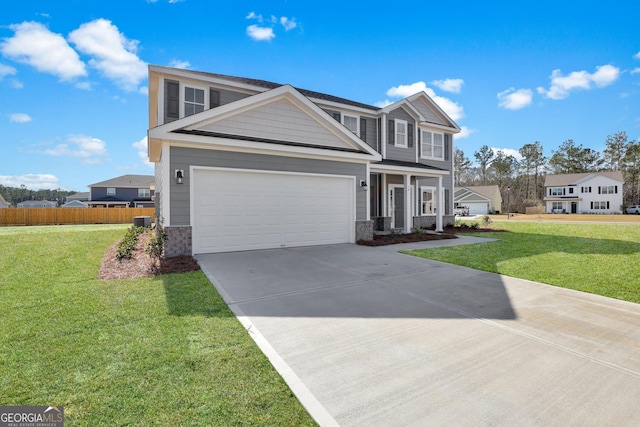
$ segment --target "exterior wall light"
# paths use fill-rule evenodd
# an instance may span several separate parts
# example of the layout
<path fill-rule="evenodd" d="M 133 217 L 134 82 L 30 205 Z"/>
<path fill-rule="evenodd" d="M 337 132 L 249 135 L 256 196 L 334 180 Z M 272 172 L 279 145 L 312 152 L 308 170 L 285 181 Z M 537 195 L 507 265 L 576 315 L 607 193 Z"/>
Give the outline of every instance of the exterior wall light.
<path fill-rule="evenodd" d="M 177 170 L 176 168 L 175 173 L 176 183 L 179 184 L 183 184 L 184 172 L 183 170 Z"/>
<path fill-rule="evenodd" d="M 367 191 L 368 186 L 366 181 L 364 180 L 360 180 L 360 187 L 365 191 Z"/>

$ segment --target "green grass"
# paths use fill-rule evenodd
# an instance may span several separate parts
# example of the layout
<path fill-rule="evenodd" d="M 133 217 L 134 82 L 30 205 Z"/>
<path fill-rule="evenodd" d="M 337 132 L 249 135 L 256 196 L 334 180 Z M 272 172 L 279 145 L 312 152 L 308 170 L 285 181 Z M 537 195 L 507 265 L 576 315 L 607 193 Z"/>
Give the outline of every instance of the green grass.
<path fill-rule="evenodd" d="M 471 235 L 501 239 L 496 242 L 412 251 L 407 253 L 422 257 L 558 286 L 640 303 L 640 225 L 614 224 L 557 224 L 547 223 L 495 222 L 492 227 L 511 231 L 502 233 L 477 233 Z"/>
<path fill-rule="evenodd" d="M 124 235 L 128 226 L 51 226 L 0 228 L 0 358 L 0 405 L 64 405 L 66 426 L 154 425 L 199 426 L 314 425 L 313 421 L 228 308 L 201 271 L 148 278 L 104 282 L 96 278 L 105 249 Z"/>

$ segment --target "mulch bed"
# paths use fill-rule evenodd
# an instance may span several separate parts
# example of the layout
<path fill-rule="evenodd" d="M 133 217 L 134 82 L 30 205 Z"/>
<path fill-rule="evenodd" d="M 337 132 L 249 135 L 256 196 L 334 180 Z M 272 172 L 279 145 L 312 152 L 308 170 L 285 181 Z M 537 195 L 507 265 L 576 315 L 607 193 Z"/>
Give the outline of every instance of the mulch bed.
<path fill-rule="evenodd" d="M 476 228 L 476 229 L 469 227 L 450 227 L 443 233 L 431 233 L 433 232 L 403 234 L 399 233 L 395 234 L 379 235 L 375 235 L 373 240 L 370 241 L 360 240 L 356 244 L 368 246 L 381 246 L 405 243 L 451 239 L 457 238 L 457 233 L 476 232 L 502 232 L 507 230 L 492 229 L 490 228 Z"/>
<path fill-rule="evenodd" d="M 139 235 L 133 258 L 120 260 L 116 257 L 119 241 L 110 246 L 105 253 L 102 262 L 98 277 L 102 280 L 109 280 L 153 276 L 176 273 L 180 273 L 199 270 L 200 267 L 195 259 L 190 256 L 182 256 L 170 258 L 164 258 L 159 261 L 155 260 L 145 253 L 145 249 L 151 237 L 149 233 L 143 233 Z"/>

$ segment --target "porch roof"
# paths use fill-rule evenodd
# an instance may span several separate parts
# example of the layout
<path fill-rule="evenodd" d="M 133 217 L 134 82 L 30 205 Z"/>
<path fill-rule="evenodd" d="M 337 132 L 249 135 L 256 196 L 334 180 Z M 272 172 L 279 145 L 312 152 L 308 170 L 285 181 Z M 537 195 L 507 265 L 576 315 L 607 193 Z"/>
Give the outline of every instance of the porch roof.
<path fill-rule="evenodd" d="M 451 174 L 448 170 L 413 162 L 408 162 L 395 160 L 383 159 L 382 161 L 370 163 L 370 171 L 373 173 L 398 174 L 400 175 L 407 174 L 414 176 L 445 176 Z"/>
<path fill-rule="evenodd" d="M 545 202 L 550 201 L 583 201 L 583 199 L 579 197 L 544 197 L 544 199 L 543 199 Z"/>

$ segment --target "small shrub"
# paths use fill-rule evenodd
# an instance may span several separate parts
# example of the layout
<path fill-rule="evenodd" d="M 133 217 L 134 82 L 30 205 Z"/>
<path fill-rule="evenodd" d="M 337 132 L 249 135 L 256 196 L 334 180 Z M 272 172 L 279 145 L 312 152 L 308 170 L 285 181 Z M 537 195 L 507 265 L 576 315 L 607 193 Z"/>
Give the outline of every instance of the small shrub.
<path fill-rule="evenodd" d="M 488 215 L 484 215 L 482 219 L 482 223 L 483 227 L 487 227 L 492 224 L 492 220 Z"/>
<path fill-rule="evenodd" d="M 150 241 L 145 249 L 145 253 L 155 260 L 159 260 L 163 255 L 164 248 L 164 244 L 168 238 L 167 234 L 164 230 L 161 224 L 156 225 L 156 231 L 151 237 Z"/>
<path fill-rule="evenodd" d="M 479 224 L 476 222 L 472 222 L 474 223 L 471 223 L 469 227 L 470 227 L 470 228 L 475 230 L 479 228 Z"/>
<path fill-rule="evenodd" d="M 117 248 L 116 257 L 119 260 L 126 259 L 130 259 L 134 257 L 133 251 L 137 243 L 137 239 L 138 235 L 146 231 L 146 228 L 140 227 L 131 226 L 127 231 L 124 237 L 119 244 Z"/>

